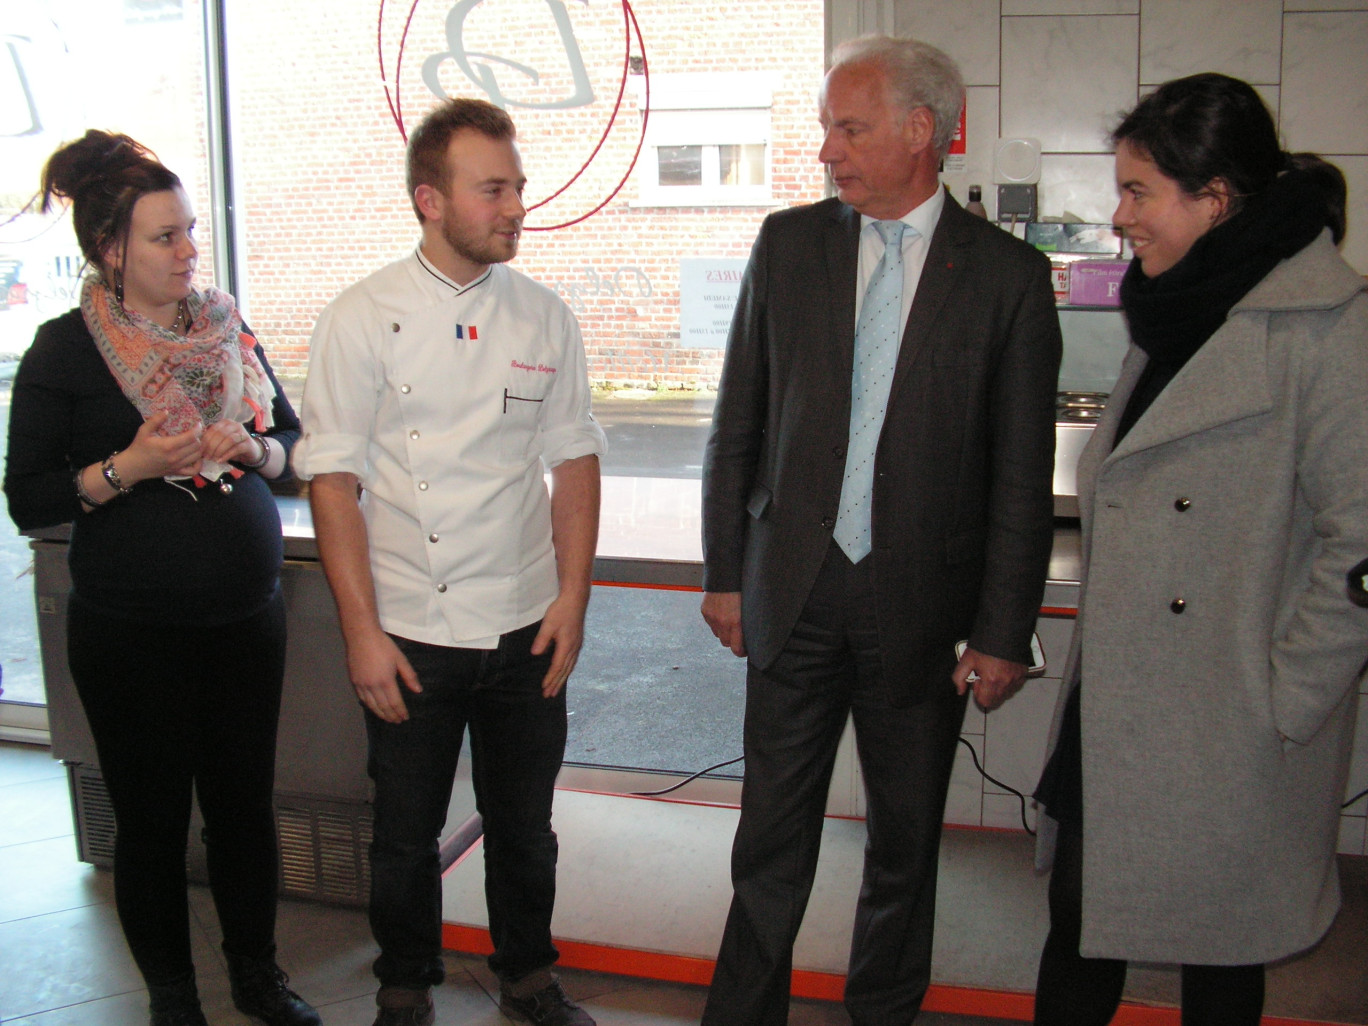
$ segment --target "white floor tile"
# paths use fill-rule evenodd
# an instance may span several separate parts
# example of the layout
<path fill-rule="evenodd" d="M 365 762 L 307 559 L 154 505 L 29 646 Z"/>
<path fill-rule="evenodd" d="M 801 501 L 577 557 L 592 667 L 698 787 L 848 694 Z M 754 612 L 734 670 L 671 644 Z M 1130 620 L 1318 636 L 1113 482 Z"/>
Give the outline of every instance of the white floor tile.
<path fill-rule="evenodd" d="M 29 842 L 73 835 L 73 826 L 68 785 L 64 775 L 30 780 L 0 787 L 0 848 Z"/>
<path fill-rule="evenodd" d="M 109 902 L 113 900 L 113 875 L 78 860 L 73 836 L 59 837 L 0 847 L 0 881 L 22 881 L 22 886 L 0 886 L 0 922 Z"/>

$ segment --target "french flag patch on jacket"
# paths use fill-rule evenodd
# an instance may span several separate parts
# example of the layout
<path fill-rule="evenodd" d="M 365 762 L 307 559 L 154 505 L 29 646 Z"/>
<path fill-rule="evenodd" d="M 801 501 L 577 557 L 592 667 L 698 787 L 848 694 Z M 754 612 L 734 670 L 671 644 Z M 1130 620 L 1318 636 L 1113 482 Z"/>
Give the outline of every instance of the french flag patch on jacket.
<path fill-rule="evenodd" d="M 470 340 L 478 340 L 477 327 L 474 325 L 465 325 L 457 323 L 455 327 L 455 337 L 459 340 L 469 339 Z"/>

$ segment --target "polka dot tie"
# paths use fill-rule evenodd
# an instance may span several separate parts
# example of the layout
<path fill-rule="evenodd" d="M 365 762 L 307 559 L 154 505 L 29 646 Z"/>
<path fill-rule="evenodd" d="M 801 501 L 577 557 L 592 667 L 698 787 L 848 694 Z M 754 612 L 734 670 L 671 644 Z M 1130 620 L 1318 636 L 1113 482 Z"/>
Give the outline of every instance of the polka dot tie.
<path fill-rule="evenodd" d="M 874 226 L 885 242 L 884 253 L 868 284 L 856 332 L 849 435 L 844 478 L 834 539 L 852 562 L 860 562 L 872 549 L 871 515 L 875 457 L 899 350 L 903 280 L 902 239 L 907 226 L 901 221 L 877 221 Z"/>

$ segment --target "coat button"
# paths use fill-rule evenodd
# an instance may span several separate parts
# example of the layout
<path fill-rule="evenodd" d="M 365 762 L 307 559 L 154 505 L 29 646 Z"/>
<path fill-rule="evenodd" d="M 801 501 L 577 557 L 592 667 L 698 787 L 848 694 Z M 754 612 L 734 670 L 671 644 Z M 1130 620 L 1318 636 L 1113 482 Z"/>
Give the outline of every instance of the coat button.
<path fill-rule="evenodd" d="M 1191 500 L 1185 497 L 1181 497 L 1174 501 L 1174 508 L 1179 512 L 1186 512 L 1191 506 Z"/>
<path fill-rule="evenodd" d="M 391 332 L 398 333 L 400 330 L 400 325 L 396 322 L 392 322 L 391 327 Z"/>
<path fill-rule="evenodd" d="M 409 436 L 411 439 L 416 440 L 420 437 L 420 432 L 416 429 L 410 431 Z"/>
<path fill-rule="evenodd" d="M 843 459 L 846 455 L 846 449 L 842 446 L 835 446 L 832 450 L 833 456 L 838 459 Z"/>
<path fill-rule="evenodd" d="M 827 517 L 823 517 L 821 521 L 821 525 L 823 528 L 830 529 L 834 527 L 835 523 L 835 519 L 829 516 Z"/>
<path fill-rule="evenodd" d="M 400 387 L 401 394 L 408 395 L 411 391 L 411 385 L 405 384 Z"/>
<path fill-rule="evenodd" d="M 437 543 L 439 540 L 439 535 L 435 533 L 431 533 L 428 537 L 429 542 L 433 543 Z"/>
<path fill-rule="evenodd" d="M 1181 614 L 1185 611 L 1186 604 L 1185 600 L 1181 598 L 1175 598 L 1170 604 L 1171 611 L 1175 614 Z"/>
<path fill-rule="evenodd" d="M 429 483 L 426 481 L 420 481 L 418 486 L 420 490 L 425 491 L 429 489 Z"/>
<path fill-rule="evenodd" d="M 439 593 L 445 593 L 447 590 L 447 585 L 443 583 L 436 586 L 436 591 Z"/>

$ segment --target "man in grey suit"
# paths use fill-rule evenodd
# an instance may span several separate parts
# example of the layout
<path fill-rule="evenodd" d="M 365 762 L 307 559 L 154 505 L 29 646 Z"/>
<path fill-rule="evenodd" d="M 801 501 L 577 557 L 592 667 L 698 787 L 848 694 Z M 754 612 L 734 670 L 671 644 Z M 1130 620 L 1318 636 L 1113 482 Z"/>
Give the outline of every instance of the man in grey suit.
<path fill-rule="evenodd" d="M 1022 686 L 1051 547 L 1054 404 L 1061 345 L 1047 259 L 1010 234 L 964 211 L 939 184 L 938 167 L 957 127 L 963 96 L 962 76 L 945 53 L 915 41 L 868 36 L 837 49 L 819 99 L 825 138 L 819 156 L 834 182 L 838 198 L 769 215 L 753 248 L 734 318 L 703 472 L 704 616 L 722 645 L 749 659 L 745 721 L 746 774 L 732 861 L 733 897 L 703 1026 L 773 1026 L 787 1019 L 792 950 L 813 881 L 833 759 L 847 716 L 852 714 L 866 788 L 868 843 L 844 998 L 855 1024 L 890 1026 L 913 1021 L 928 986 L 940 826 L 968 689 L 990 710 Z"/>

